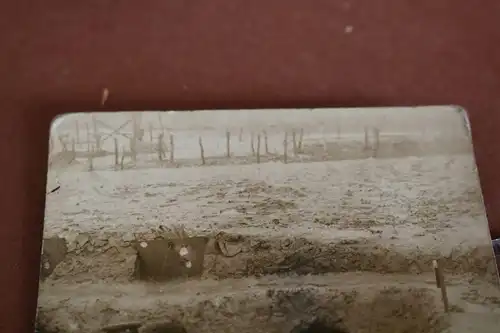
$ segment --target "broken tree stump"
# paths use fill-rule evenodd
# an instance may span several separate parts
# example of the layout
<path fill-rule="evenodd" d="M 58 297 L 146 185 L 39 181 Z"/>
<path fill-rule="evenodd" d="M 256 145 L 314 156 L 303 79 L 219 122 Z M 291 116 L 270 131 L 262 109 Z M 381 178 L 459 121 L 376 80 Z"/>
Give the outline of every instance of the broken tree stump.
<path fill-rule="evenodd" d="M 303 151 L 302 152 L 303 144 L 304 130 L 305 129 L 301 128 L 299 133 L 298 146 L 297 144 L 298 153 L 302 153 Z"/>
<path fill-rule="evenodd" d="M 87 152 L 89 152 L 91 151 L 91 136 L 88 122 L 85 123 L 86 133 L 87 150 Z"/>
<path fill-rule="evenodd" d="M 118 142 L 117 138 L 114 138 L 114 165 L 117 166 L 118 166 L 119 162 L 119 151 Z"/>
<path fill-rule="evenodd" d="M 287 158 L 288 144 L 288 134 L 289 133 L 285 132 L 283 143 L 283 161 L 286 165 L 287 162 Z"/>
<path fill-rule="evenodd" d="M 88 155 L 88 171 L 93 171 L 94 169 L 93 161 L 94 155 L 94 147 L 92 144 L 91 149 Z"/>
<path fill-rule="evenodd" d="M 120 162 L 120 169 L 123 170 L 124 170 L 124 166 L 125 152 L 125 148 L 122 148 L 122 154 Z"/>
<path fill-rule="evenodd" d="M 368 133 L 368 129 L 365 125 L 364 130 L 364 148 L 362 149 L 367 150 L 369 147 L 369 140 Z"/>
<path fill-rule="evenodd" d="M 171 134 L 169 135 L 170 149 L 170 163 L 174 164 L 174 150 L 175 146 L 174 142 L 174 138 L 173 134 Z"/>
<path fill-rule="evenodd" d="M 226 130 L 226 157 L 229 158 L 230 158 L 231 154 L 230 149 L 230 143 L 231 135 L 229 130 Z"/>
<path fill-rule="evenodd" d="M 269 154 L 268 139 L 267 131 L 265 130 L 263 131 L 264 139 L 264 144 L 265 154 L 267 155 Z"/>
<path fill-rule="evenodd" d="M 296 140 L 297 140 L 296 136 L 296 132 L 294 129 L 292 132 L 292 148 L 294 156 L 297 156 L 298 152 L 297 148 L 297 144 Z"/>
<path fill-rule="evenodd" d="M 202 165 L 205 165 L 205 160 L 204 149 L 202 140 L 201 136 L 200 136 L 198 141 L 200 149 L 200 154 Z"/>
<path fill-rule="evenodd" d="M 131 160 L 134 162 L 138 161 L 137 160 L 137 155 L 136 146 L 137 142 L 135 137 L 132 137 L 129 142 L 130 146 L 130 150 Z"/>
<path fill-rule="evenodd" d="M 75 120 L 75 127 L 76 143 L 79 144 L 80 144 L 81 138 L 80 139 L 80 134 L 79 121 L 77 120 Z"/>
<path fill-rule="evenodd" d="M 261 141 L 261 137 L 259 133 L 257 136 L 257 146 L 256 153 L 257 163 L 260 163 L 260 151 Z"/>
<path fill-rule="evenodd" d="M 158 145 L 157 143 L 158 157 L 159 161 L 162 161 L 165 154 L 164 153 L 163 140 L 164 134 L 162 133 L 160 133 L 158 137 Z"/>
<path fill-rule="evenodd" d="M 380 130 L 377 128 L 373 128 L 374 135 L 375 137 L 375 142 L 372 151 L 372 157 L 374 157 L 374 158 L 378 156 L 378 153 L 380 145 Z"/>
<path fill-rule="evenodd" d="M 254 139 L 254 133 L 252 132 L 250 136 L 250 147 L 252 156 L 255 156 L 255 152 Z"/>
<path fill-rule="evenodd" d="M 58 138 L 59 141 L 61 145 L 62 151 L 65 152 L 67 151 L 67 144 L 64 139 L 63 136 L 59 135 Z"/>

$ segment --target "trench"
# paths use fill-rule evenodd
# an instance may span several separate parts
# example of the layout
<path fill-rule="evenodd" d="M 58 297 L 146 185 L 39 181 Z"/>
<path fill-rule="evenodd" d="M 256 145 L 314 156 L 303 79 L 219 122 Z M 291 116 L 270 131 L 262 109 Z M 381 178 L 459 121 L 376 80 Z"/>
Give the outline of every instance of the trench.
<path fill-rule="evenodd" d="M 432 280 L 432 260 L 439 259 L 446 271 L 456 274 L 472 274 L 485 280 L 496 278 L 495 262 L 487 249 L 474 249 L 444 257 L 434 253 L 402 252 L 364 240 L 332 243 L 325 243 L 299 238 L 264 238 L 235 235 L 228 235 L 228 252 L 235 253 L 238 248 L 242 252 L 231 258 L 212 254 L 204 247 L 198 261 L 197 273 L 190 276 L 170 276 L 155 280 L 137 275 L 138 250 L 137 244 L 149 244 L 148 249 L 159 240 L 148 234 L 137 235 L 135 240 L 120 234 L 80 234 L 72 239 L 45 239 L 40 290 L 38 323 L 40 333 L 93 332 L 180 332 L 271 332 L 310 333 L 315 332 L 428 333 L 441 332 L 448 326 L 447 317 L 443 311 L 439 292 Z M 163 263 L 167 257 L 162 249 L 147 254 L 151 263 Z M 132 322 L 133 328 L 119 330 L 116 326 Z M 164 325 L 159 328 L 136 327 L 158 323 Z"/>
<path fill-rule="evenodd" d="M 231 257 L 216 255 L 205 247 L 198 249 L 200 270 L 200 275 L 206 278 L 220 279 L 273 275 L 300 275 L 334 273 L 358 271 L 388 274 L 396 274 L 401 273 L 418 274 L 433 272 L 432 261 L 437 260 L 445 271 L 455 274 L 472 274 L 494 283 L 498 281 L 495 258 L 491 255 L 491 247 L 487 245 L 464 249 L 460 248 L 447 254 L 416 249 L 405 250 L 387 246 L 364 239 L 333 242 L 323 242 L 301 238 L 270 238 L 236 235 L 227 235 L 227 254 L 240 253 Z M 52 262 L 42 262 L 42 275 L 49 280 L 78 282 L 93 281 L 131 281 L 137 279 L 134 273 L 137 259 L 137 243 L 154 241 L 154 235 L 148 234 L 136 235 L 137 241 L 118 234 L 93 234 L 81 233 L 71 240 L 53 238 L 44 240 L 47 255 L 44 260 Z M 157 252 L 151 251 L 149 257 L 157 257 L 158 262 L 164 261 L 165 254 L 161 248 Z M 48 265 L 48 270 L 43 272 Z"/>

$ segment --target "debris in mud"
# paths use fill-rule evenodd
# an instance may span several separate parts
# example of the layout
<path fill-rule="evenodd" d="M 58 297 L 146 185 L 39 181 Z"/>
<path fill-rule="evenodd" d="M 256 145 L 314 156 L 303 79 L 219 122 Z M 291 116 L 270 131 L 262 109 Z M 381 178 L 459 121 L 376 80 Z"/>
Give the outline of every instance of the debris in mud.
<path fill-rule="evenodd" d="M 207 241 L 207 237 L 188 237 L 190 238 L 154 239 L 156 240 L 136 242 L 135 247 L 137 253 L 134 276 L 140 280 L 166 281 L 182 277 L 197 277 L 202 276 L 205 251 Z"/>
<path fill-rule="evenodd" d="M 61 187 L 59 184 L 58 186 L 49 191 L 47 194 L 50 194 L 55 192 L 59 190 Z"/>
<path fill-rule="evenodd" d="M 63 261 L 67 255 L 68 249 L 65 238 L 55 237 L 43 239 L 41 262 L 40 279 L 44 280 L 52 274 L 57 265 Z"/>

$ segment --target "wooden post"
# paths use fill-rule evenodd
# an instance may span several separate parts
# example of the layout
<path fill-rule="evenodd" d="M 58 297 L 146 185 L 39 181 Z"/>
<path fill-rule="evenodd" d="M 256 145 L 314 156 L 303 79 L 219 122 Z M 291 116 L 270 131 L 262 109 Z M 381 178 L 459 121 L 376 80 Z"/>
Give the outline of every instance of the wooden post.
<path fill-rule="evenodd" d="M 133 139 L 136 140 L 138 139 L 140 135 L 139 131 L 138 118 L 136 113 L 134 112 L 131 113 L 132 127 L 133 130 L 132 135 Z"/>
<path fill-rule="evenodd" d="M 76 143 L 74 138 L 72 138 L 71 141 L 71 158 L 68 163 L 69 164 L 76 160 Z"/>
<path fill-rule="evenodd" d="M 88 122 L 85 123 L 86 130 L 86 134 L 87 148 L 87 152 L 89 152 L 90 154 L 91 148 L 91 138 L 89 126 Z"/>
<path fill-rule="evenodd" d="M 100 139 L 100 134 L 98 133 L 98 129 L 97 116 L 94 114 L 92 114 L 93 130 L 93 132 L 95 140 L 95 146 L 92 147 L 92 150 L 95 151 L 100 151 L 101 149 Z"/>
<path fill-rule="evenodd" d="M 76 143 L 79 144 L 80 144 L 81 139 L 80 137 L 80 133 L 79 124 L 78 120 L 75 120 L 75 127 Z"/>
<path fill-rule="evenodd" d="M 292 130 L 292 144 L 293 152 L 294 156 L 297 156 L 298 151 L 297 150 L 296 133 L 295 130 L 296 129 Z"/>
<path fill-rule="evenodd" d="M 97 120 L 97 116 L 95 114 L 91 114 L 91 116 L 93 127 L 93 132 L 94 134 L 98 132 L 97 127 L 98 127 Z"/>
<path fill-rule="evenodd" d="M 171 134 L 169 135 L 170 147 L 170 163 L 174 163 L 174 146 L 175 148 L 174 142 L 174 138 L 173 134 Z"/>
<path fill-rule="evenodd" d="M 165 134 L 165 132 L 162 120 L 162 113 L 160 112 L 158 112 L 158 118 L 161 130 L 162 133 Z"/>
<path fill-rule="evenodd" d="M 284 152 L 283 157 L 284 155 L 284 162 L 286 165 L 287 161 L 287 157 L 288 143 L 288 134 L 289 133 L 285 132 L 283 144 Z"/>
<path fill-rule="evenodd" d="M 373 130 L 375 137 L 375 144 L 374 144 L 372 157 L 376 157 L 378 154 L 379 147 L 380 143 L 379 134 L 380 132 L 378 128 L 373 128 Z"/>
<path fill-rule="evenodd" d="M 304 133 L 304 129 L 302 128 L 301 127 L 300 131 L 298 143 L 298 153 L 302 153 L 303 139 Z"/>
<path fill-rule="evenodd" d="M 88 155 L 88 169 L 89 171 L 93 171 L 94 170 L 93 161 L 94 150 L 94 146 L 92 144 L 91 149 Z"/>
<path fill-rule="evenodd" d="M 261 140 L 261 136 L 259 133 L 257 136 L 257 147 L 256 151 L 257 163 L 260 163 L 260 152 Z"/>
<path fill-rule="evenodd" d="M 136 144 L 135 137 L 134 137 L 130 139 L 130 148 L 131 158 L 133 162 L 136 162 L 137 158 L 136 148 Z"/>
<path fill-rule="evenodd" d="M 162 133 L 160 133 L 158 137 L 158 155 L 159 161 L 162 161 L 163 159 L 164 153 L 163 144 L 163 140 L 164 134 Z"/>
<path fill-rule="evenodd" d="M 367 150 L 368 148 L 369 143 L 368 140 L 368 128 L 366 127 L 364 127 L 364 150 Z"/>
<path fill-rule="evenodd" d="M 252 156 L 255 156 L 254 138 L 254 134 L 255 133 L 251 132 L 250 141 L 250 145 Z"/>
<path fill-rule="evenodd" d="M 202 165 L 205 165 L 205 161 L 204 150 L 201 136 L 200 135 L 199 140 L 200 153 Z"/>
<path fill-rule="evenodd" d="M 437 261 L 438 260 L 433 260 L 433 266 L 435 274 L 436 280 L 436 285 L 441 291 L 442 299 L 444 307 L 445 312 L 449 312 L 449 302 L 447 294 L 446 286 L 443 273 Z"/>
<path fill-rule="evenodd" d="M 122 147 L 122 154 L 120 162 L 120 169 L 123 170 L 124 170 L 124 165 L 125 153 L 125 149 L 126 148 Z"/>
<path fill-rule="evenodd" d="M 152 123 L 149 123 L 149 131 L 150 141 L 152 144 L 154 140 L 153 137 L 153 127 Z"/>
<path fill-rule="evenodd" d="M 61 135 L 60 136 L 59 134 L 58 139 L 61 145 L 62 151 L 65 152 L 67 151 L 67 147 L 66 143 Z"/>
<path fill-rule="evenodd" d="M 101 143 L 101 135 L 100 133 L 96 133 L 95 136 L 95 151 L 97 152 L 102 150 Z"/>
<path fill-rule="evenodd" d="M 114 161 L 115 166 L 118 166 L 119 162 L 119 154 L 118 139 L 116 138 L 114 138 L 114 149 L 115 159 L 115 163 Z"/>
<path fill-rule="evenodd" d="M 265 129 L 263 132 L 264 138 L 264 142 L 265 154 L 267 155 L 269 154 L 268 139 L 267 132 Z"/>
<path fill-rule="evenodd" d="M 231 154 L 230 149 L 230 135 L 231 135 L 229 130 L 226 130 L 226 157 L 229 158 L 230 158 Z"/>

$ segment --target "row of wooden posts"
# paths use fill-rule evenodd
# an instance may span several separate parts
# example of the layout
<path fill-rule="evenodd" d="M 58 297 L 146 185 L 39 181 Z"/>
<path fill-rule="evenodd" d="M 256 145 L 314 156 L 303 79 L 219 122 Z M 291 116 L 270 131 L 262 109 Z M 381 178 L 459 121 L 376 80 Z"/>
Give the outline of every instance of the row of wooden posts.
<path fill-rule="evenodd" d="M 260 164 L 261 158 L 261 143 L 263 137 L 263 142 L 265 155 L 270 155 L 267 132 L 265 130 L 256 135 L 252 132 L 250 135 L 250 147 L 251 155 L 256 157 L 256 162 Z M 301 129 L 300 134 L 297 141 L 297 135 L 295 130 L 292 131 L 292 142 L 294 155 L 296 155 L 302 151 L 303 133 L 303 129 Z M 163 141 L 163 134 L 161 133 L 158 138 L 158 158 L 161 162 L 165 155 L 165 151 Z M 231 133 L 228 129 L 225 134 L 226 142 L 226 158 L 231 158 L 232 155 L 231 150 Z M 205 150 L 202 137 L 199 135 L 198 142 L 200 150 L 200 157 L 202 166 L 206 164 Z M 287 163 L 288 143 L 288 132 L 285 132 L 283 143 L 283 153 L 284 163 Z M 169 147 L 170 157 L 169 162 L 174 164 L 174 136 L 170 134 Z M 239 140 L 242 141 L 242 131 L 240 131 Z M 153 141 L 153 137 L 151 135 L 149 140 Z M 115 154 L 117 154 L 117 149 L 115 146 Z M 135 156 L 134 152 L 131 156 Z"/>
<path fill-rule="evenodd" d="M 263 130 L 257 134 L 253 132 L 250 133 L 250 148 L 251 156 L 255 157 L 257 163 L 261 163 L 261 150 L 263 145 L 265 155 L 270 155 L 267 131 Z M 156 149 L 159 162 L 166 160 L 166 151 L 170 152 L 168 160 L 172 165 L 175 161 L 175 154 L 174 135 L 169 133 L 169 143 L 168 148 L 165 144 L 164 139 L 164 130 L 157 136 Z M 130 155 L 132 162 L 136 162 L 137 158 L 137 151 L 136 147 L 137 139 L 134 135 L 130 140 L 130 151 L 128 154 L 123 147 L 120 155 L 118 139 L 114 137 L 114 165 L 123 169 L 125 156 Z M 378 128 L 369 127 L 365 127 L 364 134 L 364 149 L 372 149 L 375 156 L 380 143 L 379 138 L 380 132 Z M 91 143 L 91 137 L 88 124 L 86 124 L 87 136 L 87 148 L 89 163 L 89 169 L 93 170 L 93 158 L 101 151 L 100 141 L 101 135 L 94 133 L 95 139 L 95 143 Z M 293 153 L 295 157 L 303 151 L 303 141 L 304 131 L 301 127 L 300 131 L 294 130 L 291 131 L 291 141 Z M 288 160 L 289 131 L 285 131 L 283 141 L 282 154 L 283 162 L 287 164 Z M 76 121 L 75 128 L 77 129 L 75 138 L 71 138 L 71 149 L 76 155 L 76 145 L 81 143 L 78 122 Z M 228 129 L 225 133 L 226 143 L 226 157 L 231 159 L 231 133 Z M 201 135 L 198 139 L 200 151 L 201 164 L 205 166 L 206 162 L 205 151 Z M 152 124 L 149 124 L 149 136 L 150 142 L 154 145 L 155 138 L 153 134 L 154 130 Z M 375 141 L 373 145 L 370 144 L 369 135 L 370 130 L 375 135 Z M 59 138 L 63 151 L 67 151 L 67 143 L 61 138 Z M 241 128 L 238 135 L 239 142 L 243 142 L 243 129 Z M 144 132 L 142 132 L 141 139 L 142 139 Z"/>
<path fill-rule="evenodd" d="M 256 136 L 254 132 L 250 132 L 250 149 L 251 155 L 255 157 L 257 163 L 261 163 L 261 143 L 263 138 L 264 151 L 265 155 L 271 155 L 269 148 L 267 131 L 263 130 L 262 132 L 258 132 Z M 293 152 L 295 156 L 302 152 L 302 147 L 304 131 L 300 128 L 300 133 L 297 141 L 297 135 L 296 130 L 292 130 L 292 138 Z M 287 164 L 288 152 L 288 132 L 285 130 L 283 144 L 283 162 Z M 231 132 L 228 130 L 225 135 L 226 139 L 226 157 L 231 159 Z M 202 138 L 200 135 L 199 140 L 200 154 L 202 165 L 206 165 Z M 243 141 L 242 135 L 243 131 L 241 128 L 238 136 L 239 142 Z"/>
<path fill-rule="evenodd" d="M 267 131 L 263 131 L 257 134 L 253 133 L 250 134 L 250 146 L 251 156 L 255 157 L 257 163 L 261 163 L 261 149 L 263 145 L 265 155 L 270 155 Z M 169 157 L 168 161 L 173 164 L 175 161 L 175 155 L 174 134 L 169 134 L 169 145 L 167 150 L 164 141 L 164 133 L 159 133 L 157 140 L 157 154 L 159 161 L 164 161 L 166 156 L 166 149 L 169 153 Z M 130 140 L 130 153 L 127 153 L 123 147 L 120 155 L 118 140 L 114 137 L 114 165 L 123 169 L 125 156 L 129 155 L 134 163 L 137 159 L 136 140 Z M 303 129 L 301 129 L 298 135 L 294 129 L 291 133 L 291 140 L 294 156 L 297 156 L 302 151 L 303 143 Z M 283 162 L 288 163 L 288 155 L 289 133 L 285 131 L 283 142 Z M 205 150 L 202 137 L 199 136 L 198 141 L 200 152 L 201 165 L 206 165 L 206 161 Z M 225 155 L 228 159 L 232 157 L 231 148 L 231 135 L 230 131 L 226 131 L 226 153 Z M 93 160 L 97 151 L 93 144 L 88 152 L 89 170 L 93 170 Z M 72 149 L 75 153 L 75 140 L 72 140 Z M 150 140 L 153 139 L 151 135 Z"/>

